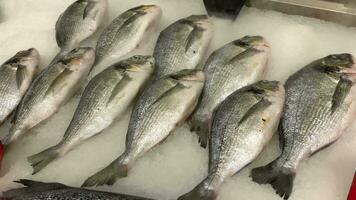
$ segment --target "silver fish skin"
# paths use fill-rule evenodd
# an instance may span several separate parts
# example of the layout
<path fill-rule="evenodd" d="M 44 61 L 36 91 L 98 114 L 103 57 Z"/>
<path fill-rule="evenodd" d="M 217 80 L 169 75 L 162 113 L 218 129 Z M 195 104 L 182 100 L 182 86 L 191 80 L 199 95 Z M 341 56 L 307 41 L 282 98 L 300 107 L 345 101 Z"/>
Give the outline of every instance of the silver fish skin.
<path fill-rule="evenodd" d="M 106 0 L 77 0 L 66 9 L 60 16 L 56 24 L 56 40 L 58 45 L 61 49 L 62 55 L 67 53 L 73 49 L 78 47 L 79 43 L 86 39 L 95 33 L 98 29 L 103 23 L 107 13 L 108 1 Z"/>
<path fill-rule="evenodd" d="M 111 185 L 115 183 L 118 178 L 126 177 L 129 170 L 137 159 L 169 136 L 176 128 L 182 124 L 193 111 L 198 101 L 199 96 L 202 90 L 204 82 L 204 75 L 202 71 L 196 70 L 182 70 L 182 71 L 169 75 L 149 85 L 141 95 L 136 104 L 131 117 L 126 138 L 126 148 L 122 155 L 101 171 L 86 180 L 83 186 L 97 186 L 106 184 Z"/>
<path fill-rule="evenodd" d="M 285 199 L 289 198 L 293 189 L 293 181 L 298 167 L 302 160 L 307 158 L 316 152 L 337 140 L 352 120 L 355 111 L 356 89 L 355 85 L 356 77 L 356 67 L 355 58 L 350 54 L 335 54 L 315 61 L 300 70 L 291 76 L 287 81 L 285 85 L 286 91 L 286 101 L 280 125 L 280 144 L 282 152 L 278 158 L 266 166 L 253 169 L 251 175 L 253 181 L 262 184 L 271 184 L 278 195 Z"/>
<path fill-rule="evenodd" d="M 101 191 L 89 190 L 78 188 L 71 187 L 58 183 L 46 183 L 22 179 L 16 182 L 26 186 L 22 188 L 5 191 L 2 198 L 6 199 L 17 200 L 40 200 L 44 199 L 49 200 L 72 200 L 77 199 L 106 200 L 153 200 L 151 199 L 128 195 L 105 192 Z"/>
<path fill-rule="evenodd" d="M 71 98 L 80 86 L 81 81 L 84 81 L 95 59 L 95 51 L 89 47 L 81 47 L 73 50 L 62 58 L 56 63 L 47 67 L 37 76 L 24 96 L 15 114 L 14 122 L 9 133 L 2 142 L 5 146 L 9 144 L 38 124 L 47 119 L 57 112 L 64 103 Z"/>
<path fill-rule="evenodd" d="M 157 80 L 169 74 L 185 69 L 196 69 L 202 61 L 208 48 L 213 35 L 213 27 L 207 15 L 193 15 L 186 18 L 181 19 L 169 26 L 160 33 L 154 52 L 154 56 L 156 61 L 156 67 L 154 77 Z"/>
<path fill-rule="evenodd" d="M 270 140 L 277 129 L 284 103 L 285 93 L 283 85 L 276 81 L 261 81 L 243 88 L 235 92 L 228 97 L 214 111 L 209 148 L 209 167 L 208 176 L 196 187 L 190 192 L 177 199 L 180 200 L 212 200 L 217 198 L 219 189 L 223 183 L 227 178 L 232 176 L 255 159 Z"/>
<path fill-rule="evenodd" d="M 210 124 L 214 108 L 236 90 L 256 82 L 262 79 L 267 66 L 270 55 L 270 48 L 266 40 L 260 36 L 246 36 L 242 38 L 229 43 L 213 52 L 205 65 L 204 70 L 206 77 L 206 83 L 203 90 L 200 103 L 190 120 L 191 131 L 195 131 L 200 137 L 200 142 L 202 147 L 206 147 L 208 142 Z"/>
<path fill-rule="evenodd" d="M 19 52 L 0 66 L 0 78 L 1 82 L 0 87 L 0 94 L 1 98 L 0 103 L 0 123 L 3 123 L 7 118 L 15 109 L 20 102 L 25 93 L 29 87 L 31 83 L 36 72 L 37 68 L 39 64 L 40 58 L 39 52 L 33 48 Z"/>
<path fill-rule="evenodd" d="M 85 89 L 75 113 L 69 126 L 66 131 L 62 140 L 57 144 L 35 155 L 28 158 L 34 169 L 33 174 L 37 173 L 55 159 L 66 154 L 69 151 L 74 148 L 82 142 L 98 134 L 110 125 L 114 120 L 122 115 L 133 101 L 153 72 L 154 66 L 154 58 L 151 56 L 134 56 L 130 58 L 117 63 L 106 69 L 91 80 Z"/>
<path fill-rule="evenodd" d="M 123 13 L 113 20 L 109 26 L 105 28 L 103 32 L 100 36 L 97 43 L 96 50 L 96 56 L 97 58 L 96 63 L 99 64 L 103 60 L 110 57 L 115 59 L 120 58 L 126 55 L 130 52 L 136 49 L 142 41 L 149 33 L 153 29 L 157 28 L 162 15 L 162 11 L 160 7 L 156 5 L 143 5 L 130 9 Z"/>

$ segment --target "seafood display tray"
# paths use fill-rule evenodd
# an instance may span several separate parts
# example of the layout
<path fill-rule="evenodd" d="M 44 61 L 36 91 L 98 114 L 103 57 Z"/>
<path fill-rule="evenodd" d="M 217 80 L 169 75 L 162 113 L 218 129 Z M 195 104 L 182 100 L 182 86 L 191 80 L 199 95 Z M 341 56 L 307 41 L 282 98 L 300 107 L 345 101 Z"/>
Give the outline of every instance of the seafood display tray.
<path fill-rule="evenodd" d="M 356 55 L 356 29 L 347 27 L 355 22 L 346 18 L 337 18 L 338 24 L 298 15 L 289 15 L 274 11 L 251 7 L 244 7 L 235 22 L 216 18 L 212 18 L 214 25 L 214 36 L 207 55 L 223 45 L 246 35 L 260 35 L 266 38 L 272 51 L 265 78 L 284 82 L 290 75 L 312 61 L 333 53 L 351 53 Z M 53 162 L 38 174 L 32 176 L 32 168 L 26 158 L 58 142 L 62 137 L 71 119 L 79 101 L 79 95 L 76 95 L 51 119 L 31 130 L 29 134 L 17 141 L 7 150 L 0 173 L 0 192 L 6 190 L 18 187 L 13 181 L 23 178 L 48 182 L 58 182 L 77 187 L 81 185 L 85 179 L 105 166 L 122 153 L 125 147 L 125 136 L 131 112 L 126 113 L 124 117 L 114 123 L 101 134 L 85 142 L 66 155 Z M 139 159 L 126 178 L 119 180 L 115 185 L 95 188 L 99 190 L 129 194 L 164 200 L 173 200 L 190 190 L 206 176 L 208 165 L 208 150 L 200 147 L 197 135 L 191 132 L 185 123 L 162 143 Z M 37 48 L 41 55 L 41 68 L 45 67 L 59 50 L 56 44 L 54 27 L 59 14 L 75 0 L 1 0 L 0 5 L 1 16 L 0 27 L 0 61 L 2 62 L 21 49 Z M 345 200 L 356 169 L 356 139 L 355 135 L 356 123 L 352 123 L 340 140 L 328 148 L 320 152 L 301 164 L 294 185 L 294 190 L 290 200 Z M 252 168 L 264 165 L 275 159 L 280 153 L 277 133 L 268 146 L 254 162 L 232 177 L 227 179 L 220 191 L 218 200 L 277 200 L 281 199 L 269 185 L 259 185 L 251 181 L 249 175 Z M 178 19 L 194 14 L 206 14 L 202 1 L 182 0 L 139 0 L 129 1 L 109 0 L 109 17 L 107 24 L 121 13 L 133 7 L 144 4 L 157 4 L 162 8 L 163 14 L 158 31 L 137 50 L 126 57 L 139 54 L 152 54 L 159 32 Z M 84 42 L 82 46 L 94 46 L 99 35 L 98 33 Z M 0 129 L 0 139 L 8 132 L 10 125 L 7 121 Z M 293 0 L 276 0 L 273 2 L 293 2 Z M 351 16 L 354 11 L 350 9 L 346 14 Z"/>

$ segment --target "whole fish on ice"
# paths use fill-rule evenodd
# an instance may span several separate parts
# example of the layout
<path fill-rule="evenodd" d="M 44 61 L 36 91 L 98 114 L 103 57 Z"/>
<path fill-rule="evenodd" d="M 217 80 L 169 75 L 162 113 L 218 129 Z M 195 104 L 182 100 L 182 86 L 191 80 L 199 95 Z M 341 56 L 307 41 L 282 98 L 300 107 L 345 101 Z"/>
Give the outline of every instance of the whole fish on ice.
<path fill-rule="evenodd" d="M 151 199 L 134 196 L 129 195 L 112 193 L 100 191 L 89 190 L 71 187 L 58 183 L 46 183 L 22 179 L 16 182 L 26 186 L 22 188 L 5 191 L 2 198 L 5 200 L 60 200 L 85 200 L 83 199 L 92 200 L 149 200 Z"/>
<path fill-rule="evenodd" d="M 108 1 L 106 0 L 78 0 L 73 3 L 62 13 L 57 21 L 55 28 L 56 30 L 56 40 L 58 45 L 62 50 L 52 62 L 53 63 L 62 56 L 69 52 L 75 48 L 83 41 L 94 34 L 103 23 L 107 13 Z"/>
<path fill-rule="evenodd" d="M 213 118 L 209 151 L 209 167 L 208 176 L 196 187 L 190 192 L 179 198 L 179 200 L 211 200 L 216 199 L 219 190 L 225 179 L 235 174 L 255 159 L 272 137 L 278 126 L 284 103 L 284 88 L 278 81 L 261 81 L 252 85 L 243 88 L 233 93 L 217 107 L 214 113 Z"/>
<path fill-rule="evenodd" d="M 194 109 L 198 101 L 199 96 L 202 90 L 204 82 L 204 76 L 203 72 L 195 70 L 182 70 L 182 71 L 169 75 L 149 85 L 141 95 L 132 113 L 126 138 L 126 148 L 122 155 L 101 171 L 86 180 L 83 186 L 87 186 L 102 185 L 106 184 L 111 185 L 115 183 L 118 178 L 127 176 L 128 171 L 137 159 L 149 150 L 164 140 L 172 132 L 187 119 Z"/>
<path fill-rule="evenodd" d="M 99 64 L 103 60 L 109 57 L 114 58 L 120 58 L 137 48 L 144 38 L 150 35 L 150 31 L 152 31 L 157 28 L 160 19 L 162 14 L 162 11 L 160 7 L 156 5 L 143 5 L 130 9 L 123 13 L 113 20 L 109 26 L 105 28 L 103 32 L 100 36 L 97 43 L 96 50 L 96 56 L 97 58 L 96 63 Z"/>
<path fill-rule="evenodd" d="M 212 53 L 205 66 L 204 70 L 206 77 L 206 83 L 203 90 L 201 100 L 198 107 L 190 119 L 191 131 L 196 131 L 200 137 L 200 142 L 203 147 L 207 145 L 212 114 L 215 107 L 236 90 L 248 85 L 254 83 L 262 78 L 268 62 L 270 51 L 268 44 L 262 36 L 247 36 L 227 44 L 221 48 Z"/>
<path fill-rule="evenodd" d="M 0 81 L 1 79 L 0 88 L 0 97 L 1 95 L 0 104 L 0 123 L 3 123 L 6 119 L 15 109 L 20 102 L 23 96 L 29 87 L 32 81 L 37 69 L 40 60 L 38 51 L 33 48 L 19 52 L 0 66 Z"/>
<path fill-rule="evenodd" d="M 9 133 L 3 141 L 3 145 L 7 145 L 19 137 L 38 124 L 47 119 L 57 112 L 62 105 L 70 98 L 71 98 L 80 86 L 81 81 L 85 80 L 86 77 L 95 60 L 95 53 L 93 49 L 88 47 L 74 49 L 55 63 L 49 66 L 38 75 L 29 88 L 16 111 L 14 121 Z"/>
<path fill-rule="evenodd" d="M 153 77 L 157 80 L 169 74 L 185 69 L 196 69 L 202 61 L 209 46 L 213 33 L 213 27 L 207 15 L 193 15 L 186 18 L 181 19 L 169 26 L 161 32 L 154 51 L 154 55 L 156 62 L 155 76 Z"/>
<path fill-rule="evenodd" d="M 56 145 L 49 148 L 40 153 L 28 158 L 34 169 L 34 173 L 38 172 L 56 158 L 65 154 L 83 141 L 99 133 L 110 125 L 114 120 L 122 115 L 133 101 L 146 81 L 148 80 L 154 69 L 154 60 L 152 56 L 135 56 L 117 63 L 100 73 L 91 80 L 85 89 L 72 120 L 64 135 L 63 139 Z"/>
<path fill-rule="evenodd" d="M 287 81 L 285 85 L 286 91 L 286 99 L 285 106 L 280 125 L 280 145 L 282 152 L 278 158 L 266 166 L 257 168 L 252 170 L 251 176 L 254 181 L 261 184 L 271 184 L 278 194 L 285 199 L 288 199 L 292 192 L 293 186 L 293 181 L 298 167 L 302 160 L 310 156 L 314 153 L 337 140 L 351 121 L 355 108 L 356 93 L 355 89 L 356 73 L 356 69 L 355 58 L 349 54 L 335 54 L 315 61 L 300 70 L 291 76 Z"/>

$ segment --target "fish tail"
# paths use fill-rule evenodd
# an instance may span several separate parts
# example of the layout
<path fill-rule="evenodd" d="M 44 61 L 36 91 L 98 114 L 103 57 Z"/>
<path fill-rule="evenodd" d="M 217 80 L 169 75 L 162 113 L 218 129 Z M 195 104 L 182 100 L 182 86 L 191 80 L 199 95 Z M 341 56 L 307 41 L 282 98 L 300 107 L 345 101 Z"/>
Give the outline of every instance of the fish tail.
<path fill-rule="evenodd" d="M 196 132 L 199 138 L 199 142 L 201 146 L 201 147 L 206 148 L 208 143 L 209 138 L 210 126 L 210 119 L 202 120 L 194 119 L 194 118 L 189 122 L 190 128 L 190 130 Z"/>
<path fill-rule="evenodd" d="M 254 168 L 251 172 L 251 176 L 253 181 L 260 184 L 271 184 L 274 189 L 275 189 L 276 193 L 286 200 L 289 198 L 293 188 L 293 182 L 295 177 L 295 173 L 292 169 L 281 166 L 277 164 L 277 160 L 276 160 L 265 166 L 256 168 Z"/>
<path fill-rule="evenodd" d="M 128 171 L 128 166 L 127 164 L 123 164 L 117 161 L 114 161 L 108 166 L 102 170 L 87 179 L 82 185 L 82 187 L 88 187 L 105 185 L 112 185 L 120 178 L 127 177 Z"/>
<path fill-rule="evenodd" d="M 30 162 L 32 167 L 33 167 L 33 171 L 32 175 L 36 174 L 44 168 L 59 156 L 59 150 L 58 146 L 53 146 L 39 153 L 32 156 L 28 157 L 28 162 Z"/>
<path fill-rule="evenodd" d="M 178 200 L 213 200 L 217 198 L 218 194 L 217 190 L 210 189 L 203 186 L 203 183 L 199 185 L 191 191 L 185 194 L 178 198 Z"/>

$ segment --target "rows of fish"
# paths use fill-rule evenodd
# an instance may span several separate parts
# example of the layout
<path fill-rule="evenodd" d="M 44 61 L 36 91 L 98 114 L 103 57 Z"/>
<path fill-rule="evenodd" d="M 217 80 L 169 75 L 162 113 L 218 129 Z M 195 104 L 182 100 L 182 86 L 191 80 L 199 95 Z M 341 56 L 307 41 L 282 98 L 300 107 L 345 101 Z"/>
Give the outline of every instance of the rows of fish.
<path fill-rule="evenodd" d="M 281 155 L 269 164 L 252 170 L 251 174 L 252 180 L 260 184 L 270 184 L 283 199 L 290 198 L 297 169 L 302 160 L 337 140 L 348 126 L 355 111 L 356 90 L 354 86 L 356 79 L 356 59 L 350 54 L 335 54 L 314 61 L 289 77 L 284 85 L 277 81 L 263 80 L 270 56 L 271 47 L 263 36 L 246 36 L 231 42 L 214 51 L 203 65 L 213 33 L 213 25 L 206 15 L 194 15 L 178 20 L 161 31 L 152 56 L 138 55 L 106 65 L 104 60 L 118 60 L 137 48 L 145 37 L 158 26 L 163 11 L 156 5 L 146 5 L 133 8 L 120 15 L 105 28 L 98 40 L 96 48 L 78 46 L 82 41 L 96 32 L 102 24 L 107 13 L 107 1 L 78 0 L 68 7 L 56 23 L 56 38 L 60 51 L 47 68 L 38 74 L 39 53 L 34 49 L 19 52 L 0 67 L 0 75 L 5 81 L 0 84 L 2 96 L 0 100 L 1 123 L 13 113 L 11 131 L 2 141 L 6 148 L 31 129 L 52 116 L 75 94 L 92 72 L 93 76 L 86 85 L 72 119 L 60 142 L 27 159 L 33 168 L 33 174 L 38 173 L 57 158 L 63 156 L 86 140 L 100 133 L 123 115 L 130 105 L 134 105 L 126 136 L 126 147 L 123 153 L 85 181 L 82 187 L 112 185 L 119 179 L 127 176 L 134 163 L 147 152 L 159 144 L 185 122 L 199 135 L 201 147 L 209 147 L 209 164 L 208 175 L 194 188 L 177 199 L 182 200 L 212 200 L 218 198 L 219 190 L 226 179 L 237 173 L 259 155 L 277 130 L 280 136 Z M 83 198 L 92 195 L 107 199 L 135 199 L 107 193 L 72 188 L 59 184 L 48 184 L 22 180 L 23 184 L 31 188 L 5 192 L 5 196 L 17 199 L 38 199 L 38 195 L 44 198 L 49 195 L 65 199 L 72 192 Z M 12 197 L 17 191 L 20 195 Z"/>

